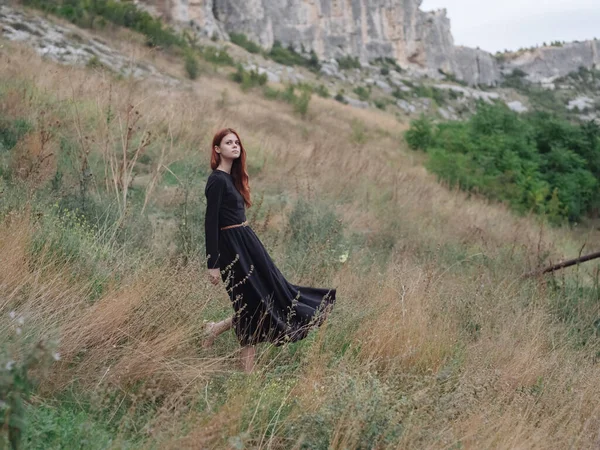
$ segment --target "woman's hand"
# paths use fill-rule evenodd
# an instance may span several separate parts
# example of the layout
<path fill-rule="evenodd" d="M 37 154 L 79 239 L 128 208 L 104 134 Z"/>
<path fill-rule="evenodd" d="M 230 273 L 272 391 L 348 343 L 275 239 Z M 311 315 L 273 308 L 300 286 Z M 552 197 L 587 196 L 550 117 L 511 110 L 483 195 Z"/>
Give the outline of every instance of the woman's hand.
<path fill-rule="evenodd" d="M 220 274 L 220 269 L 216 268 L 218 269 L 208 269 L 208 273 L 209 279 L 212 284 L 217 285 L 221 279 Z"/>

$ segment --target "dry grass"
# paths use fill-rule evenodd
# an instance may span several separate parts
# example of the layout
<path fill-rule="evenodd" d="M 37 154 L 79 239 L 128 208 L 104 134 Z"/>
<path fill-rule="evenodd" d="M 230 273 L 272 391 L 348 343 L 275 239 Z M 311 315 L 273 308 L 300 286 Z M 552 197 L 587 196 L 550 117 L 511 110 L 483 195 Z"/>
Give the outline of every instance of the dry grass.
<path fill-rule="evenodd" d="M 231 83 L 210 75 L 176 89 L 146 82 L 116 81 L 105 74 L 47 63 L 23 48 L 9 43 L 0 58 L 0 77 L 3 81 L 3 114 L 33 118 L 44 101 L 67 117 L 61 129 L 76 130 L 88 144 L 91 154 L 101 154 L 113 131 L 97 126 L 110 104 L 118 118 L 132 104 L 141 111 L 140 128 L 155 130 L 158 136 L 176 135 L 179 148 L 170 155 L 171 160 L 195 157 L 205 165 L 212 132 L 225 125 L 239 130 L 253 162 L 266 162 L 251 184 L 255 195 L 283 192 L 292 198 L 301 195 L 333 204 L 348 229 L 371 237 L 387 229 L 396 239 L 391 261 L 384 270 L 362 267 L 354 257 L 334 275 L 340 298 L 331 320 L 300 350 L 261 348 L 258 374 L 244 379 L 235 372 L 231 339 L 210 352 L 199 351 L 198 337 L 203 319 L 228 306 L 223 293 L 208 286 L 201 263 L 180 267 L 154 265 L 150 256 L 133 270 L 110 279 L 100 296 L 92 299 L 90 281 L 72 277 L 74 262 L 57 259 L 47 248 L 34 257 L 29 249 L 39 226 L 28 211 L 8 215 L 0 228 L 0 336 L 11 332 L 5 318 L 10 309 L 24 315 L 33 336 L 56 336 L 63 359 L 44 382 L 42 391 L 46 396 L 74 385 L 99 396 L 113 388 L 132 407 L 149 403 L 162 406 L 148 423 L 147 434 L 165 448 L 224 448 L 242 443 L 248 448 L 296 448 L 326 428 L 332 432 L 329 448 L 359 448 L 371 428 L 370 416 L 385 408 L 387 420 L 378 431 L 382 435 L 402 421 L 402 433 L 395 440 L 370 442 L 374 448 L 589 448 L 599 445 L 598 368 L 593 362 L 593 349 L 574 349 L 566 337 L 567 330 L 548 313 L 548 293 L 542 283 L 515 281 L 515 277 L 548 258 L 557 259 L 577 251 L 584 241 L 593 242 L 594 233 L 581 237 L 571 230 L 542 228 L 533 218 L 515 217 L 506 207 L 444 187 L 420 166 L 422 157 L 408 151 L 400 136 L 407 125 L 382 112 L 355 110 L 332 101 L 313 98 L 306 121 L 293 115 L 290 106 L 266 100 L 259 94 L 243 94 Z M 178 201 L 171 191 L 152 191 L 149 202 L 165 209 Z M 219 396 L 208 389 L 223 375 L 232 377 Z M 29 154 L 37 148 L 31 137 L 20 142 L 22 154 Z M 447 248 L 465 248 L 466 257 L 444 257 Z M 17 95 L 26 86 L 35 86 L 27 101 Z M 279 365 L 296 365 L 277 380 Z M 168 63 L 159 55 L 151 55 L 159 67 Z M 364 137 L 357 139 L 356 121 L 360 121 Z M 377 398 L 373 392 L 373 382 L 382 384 Z M 323 424 L 308 421 L 319 416 Z M 281 216 L 269 226 L 281 224 Z"/>

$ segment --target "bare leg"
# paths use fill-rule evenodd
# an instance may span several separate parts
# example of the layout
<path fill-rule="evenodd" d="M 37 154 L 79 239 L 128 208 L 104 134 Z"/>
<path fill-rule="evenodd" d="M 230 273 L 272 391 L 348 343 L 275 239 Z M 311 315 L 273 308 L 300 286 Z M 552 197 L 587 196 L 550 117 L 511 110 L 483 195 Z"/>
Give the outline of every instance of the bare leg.
<path fill-rule="evenodd" d="M 241 360 L 243 368 L 246 373 L 252 373 L 254 366 L 254 362 L 256 350 L 256 346 L 246 346 L 242 347 L 241 352 Z"/>
<path fill-rule="evenodd" d="M 215 338 L 219 335 L 233 327 L 232 326 L 232 317 L 224 320 L 217 323 L 213 322 L 206 323 L 205 334 L 205 339 L 202 345 L 204 349 L 212 346 Z"/>

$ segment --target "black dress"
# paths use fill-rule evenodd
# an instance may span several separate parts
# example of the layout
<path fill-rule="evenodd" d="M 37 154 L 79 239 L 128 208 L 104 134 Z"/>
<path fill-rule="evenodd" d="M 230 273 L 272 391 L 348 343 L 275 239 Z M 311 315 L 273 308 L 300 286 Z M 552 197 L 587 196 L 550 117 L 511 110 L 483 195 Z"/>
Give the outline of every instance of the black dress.
<path fill-rule="evenodd" d="M 317 288 L 300 286 L 289 283 L 275 265 L 261 242 L 249 225 L 221 230 L 225 226 L 239 224 L 246 221 L 244 199 L 236 188 L 230 173 L 216 169 L 210 174 L 207 181 L 205 191 L 207 202 L 205 221 L 206 250 L 208 268 L 219 268 L 235 312 L 233 319 L 234 330 L 241 345 L 249 345 L 267 341 L 278 345 L 303 339 L 313 327 L 320 326 L 335 303 L 336 289 Z"/>

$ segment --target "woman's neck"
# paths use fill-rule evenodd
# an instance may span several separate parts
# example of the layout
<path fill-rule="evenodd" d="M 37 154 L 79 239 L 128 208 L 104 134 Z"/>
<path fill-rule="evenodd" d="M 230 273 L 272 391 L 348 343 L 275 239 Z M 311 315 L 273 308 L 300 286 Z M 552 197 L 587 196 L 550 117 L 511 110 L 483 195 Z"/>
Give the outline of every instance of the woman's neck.
<path fill-rule="evenodd" d="M 230 161 L 223 158 L 221 158 L 221 161 L 217 168 L 218 169 L 222 171 L 226 172 L 229 174 L 231 174 L 231 172 L 233 161 Z"/>

